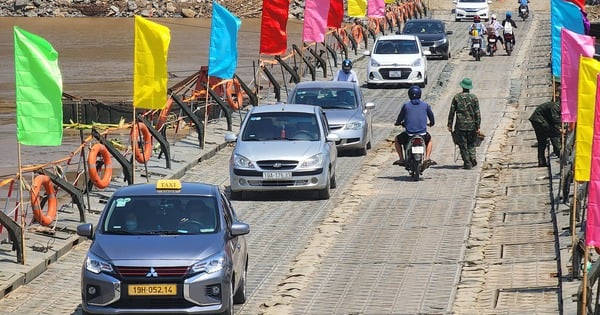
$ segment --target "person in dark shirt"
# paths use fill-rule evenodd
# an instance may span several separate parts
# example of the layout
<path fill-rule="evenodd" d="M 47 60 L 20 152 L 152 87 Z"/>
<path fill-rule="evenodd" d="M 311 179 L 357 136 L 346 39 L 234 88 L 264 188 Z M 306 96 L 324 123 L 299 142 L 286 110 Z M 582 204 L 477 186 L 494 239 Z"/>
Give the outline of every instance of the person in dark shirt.
<path fill-rule="evenodd" d="M 545 148 L 546 150 L 548 140 L 550 140 L 555 155 L 560 157 L 561 149 L 561 142 L 560 137 L 562 132 L 561 123 L 561 111 L 559 102 L 550 101 L 538 105 L 529 118 L 529 120 L 534 130 L 538 144 L 537 143 L 538 159 L 538 167 L 546 167 L 548 164 L 545 155 Z"/>
<path fill-rule="evenodd" d="M 468 78 L 464 78 L 460 83 L 463 91 L 455 95 L 451 104 L 448 119 L 447 128 L 453 135 L 453 139 L 456 145 L 458 145 L 464 165 L 463 169 L 469 169 L 477 165 L 475 143 L 480 131 L 481 117 L 478 99 L 475 95 L 469 92 L 473 87 L 472 80 Z"/>

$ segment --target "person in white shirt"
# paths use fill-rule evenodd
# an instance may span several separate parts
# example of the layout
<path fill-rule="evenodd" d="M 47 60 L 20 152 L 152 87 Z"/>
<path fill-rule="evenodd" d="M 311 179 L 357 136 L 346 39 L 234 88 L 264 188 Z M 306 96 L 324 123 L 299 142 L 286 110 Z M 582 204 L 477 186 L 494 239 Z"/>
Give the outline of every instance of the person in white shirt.
<path fill-rule="evenodd" d="M 487 28 L 493 30 L 496 37 L 504 47 L 504 43 L 503 36 L 500 36 L 500 32 L 503 28 L 503 27 L 500 22 L 497 21 L 497 19 L 496 14 L 491 14 L 491 19 L 487 25 Z M 489 30 L 488 33 L 489 35 Z"/>
<path fill-rule="evenodd" d="M 338 70 L 338 71 L 335 76 L 334 75 L 333 81 L 346 81 L 353 82 L 357 84 L 358 84 L 358 79 L 356 74 L 354 70 L 352 70 L 352 61 L 348 59 L 347 59 L 342 62 L 342 68 Z"/>

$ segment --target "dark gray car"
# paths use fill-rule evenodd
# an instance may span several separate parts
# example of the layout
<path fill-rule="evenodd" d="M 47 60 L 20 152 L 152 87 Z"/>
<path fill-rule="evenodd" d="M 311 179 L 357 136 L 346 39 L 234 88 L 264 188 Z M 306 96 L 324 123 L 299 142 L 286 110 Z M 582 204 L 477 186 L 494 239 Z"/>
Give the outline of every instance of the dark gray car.
<path fill-rule="evenodd" d="M 435 19 L 416 19 L 412 20 L 408 20 L 403 27 L 402 34 L 407 34 L 416 35 L 419 39 L 423 48 L 430 51 L 431 53 L 430 57 L 440 57 L 445 60 L 451 57 L 451 53 L 449 50 L 449 40 L 447 35 L 452 34 L 452 31 L 446 29 L 446 25 L 443 21 Z"/>
<path fill-rule="evenodd" d="M 116 191 L 108 201 L 95 230 L 90 223 L 78 226 L 77 233 L 93 240 L 82 268 L 81 290 L 83 312 L 96 314 L 141 313 L 233 314 L 233 304 L 246 302 L 246 273 L 248 261 L 247 245 L 244 237 L 249 231 L 249 226 L 239 221 L 229 201 L 218 186 L 199 183 L 182 183 L 176 180 L 161 180 L 156 184 L 143 184 L 126 186 Z"/>
<path fill-rule="evenodd" d="M 374 103 L 365 101 L 361 88 L 356 84 L 352 82 L 340 81 L 307 81 L 298 83 L 291 92 L 288 98 L 288 103 L 316 105 L 320 106 L 324 111 L 328 121 L 329 129 L 341 138 L 336 143 L 338 151 L 347 150 L 355 150 L 361 155 L 367 155 L 367 150 L 371 148 L 372 128 L 372 111 L 374 107 Z"/>

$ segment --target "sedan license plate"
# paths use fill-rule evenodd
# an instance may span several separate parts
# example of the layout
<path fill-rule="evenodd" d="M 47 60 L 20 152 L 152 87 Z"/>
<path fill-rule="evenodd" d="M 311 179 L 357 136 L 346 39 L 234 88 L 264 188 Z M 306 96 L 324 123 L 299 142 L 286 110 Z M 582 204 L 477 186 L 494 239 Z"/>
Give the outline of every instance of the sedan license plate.
<path fill-rule="evenodd" d="M 292 178 L 292 172 L 286 171 L 283 171 L 279 172 L 263 172 L 263 179 L 268 180 L 288 180 Z"/>
<path fill-rule="evenodd" d="M 129 284 L 128 287 L 128 295 L 133 296 L 170 296 L 177 295 L 177 288 L 176 284 Z"/>
<path fill-rule="evenodd" d="M 424 152 L 424 147 L 422 146 L 415 146 L 410 149 L 412 149 L 412 153 L 415 154 L 423 154 Z"/>
<path fill-rule="evenodd" d="M 402 72 L 400 71 L 389 71 L 389 77 L 394 78 L 398 78 L 402 77 Z"/>

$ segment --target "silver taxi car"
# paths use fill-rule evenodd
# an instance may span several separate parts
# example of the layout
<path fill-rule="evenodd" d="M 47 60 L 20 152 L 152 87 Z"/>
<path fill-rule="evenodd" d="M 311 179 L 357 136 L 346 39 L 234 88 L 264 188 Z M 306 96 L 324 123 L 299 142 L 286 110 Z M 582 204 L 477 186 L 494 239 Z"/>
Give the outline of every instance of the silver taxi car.
<path fill-rule="evenodd" d="M 233 314 L 233 304 L 245 302 L 248 258 L 247 247 L 244 235 L 249 233 L 249 226 L 238 219 L 231 204 L 218 186 L 199 183 L 183 183 L 177 180 L 160 180 L 155 184 L 140 184 L 123 187 L 117 190 L 108 201 L 95 228 L 89 223 L 78 226 L 77 234 L 91 238 L 92 242 L 82 267 L 81 288 L 83 312 L 89 314 L 139 314 L 146 313 Z"/>

